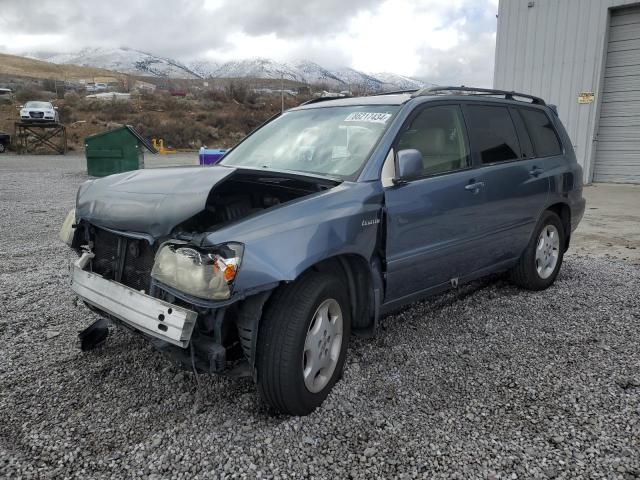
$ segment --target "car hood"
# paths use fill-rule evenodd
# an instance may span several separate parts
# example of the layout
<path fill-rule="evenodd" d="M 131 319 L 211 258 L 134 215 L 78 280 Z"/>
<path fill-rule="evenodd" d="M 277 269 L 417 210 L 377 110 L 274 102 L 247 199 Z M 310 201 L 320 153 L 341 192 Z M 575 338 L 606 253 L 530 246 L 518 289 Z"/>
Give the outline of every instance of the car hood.
<path fill-rule="evenodd" d="M 208 195 L 214 186 L 232 174 L 237 169 L 226 167 L 179 167 L 140 170 L 114 175 L 86 182 L 79 188 L 76 204 L 76 216 L 97 226 L 106 228 L 151 236 L 156 239 L 169 234 L 176 225 L 200 212 L 205 208 Z"/>

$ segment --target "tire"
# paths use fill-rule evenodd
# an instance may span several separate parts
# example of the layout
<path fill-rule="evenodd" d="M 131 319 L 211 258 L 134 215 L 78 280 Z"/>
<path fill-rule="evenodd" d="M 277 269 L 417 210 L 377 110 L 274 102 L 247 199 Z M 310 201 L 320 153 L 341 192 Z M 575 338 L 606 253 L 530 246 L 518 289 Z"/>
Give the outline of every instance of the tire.
<path fill-rule="evenodd" d="M 293 283 L 280 287 L 274 294 L 266 309 L 259 328 L 257 347 L 257 383 L 260 394 L 265 402 L 279 412 L 291 415 L 306 415 L 314 411 L 325 399 L 342 374 L 350 332 L 351 319 L 346 289 L 340 280 L 326 273 L 309 272 Z M 318 365 L 325 365 L 316 376 L 315 371 Z M 341 335 L 338 331 L 339 316 L 341 316 Z"/>
<path fill-rule="evenodd" d="M 4 144 L 0 142 L 0 153 L 3 153 L 5 150 L 5 146 Z"/>
<path fill-rule="evenodd" d="M 542 215 L 522 256 L 510 273 L 511 281 L 522 288 L 535 291 L 544 290 L 554 283 L 562 264 L 565 244 L 565 232 L 562 222 L 556 213 L 547 210 Z"/>

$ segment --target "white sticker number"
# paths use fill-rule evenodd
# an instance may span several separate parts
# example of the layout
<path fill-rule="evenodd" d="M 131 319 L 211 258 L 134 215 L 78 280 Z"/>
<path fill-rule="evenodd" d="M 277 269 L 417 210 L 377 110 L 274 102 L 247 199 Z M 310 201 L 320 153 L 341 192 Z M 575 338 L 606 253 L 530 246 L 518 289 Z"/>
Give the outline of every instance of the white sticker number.
<path fill-rule="evenodd" d="M 380 123 L 384 124 L 391 117 L 390 113 L 364 112 L 353 112 L 346 117 L 344 121 L 347 122 L 359 122 Z"/>

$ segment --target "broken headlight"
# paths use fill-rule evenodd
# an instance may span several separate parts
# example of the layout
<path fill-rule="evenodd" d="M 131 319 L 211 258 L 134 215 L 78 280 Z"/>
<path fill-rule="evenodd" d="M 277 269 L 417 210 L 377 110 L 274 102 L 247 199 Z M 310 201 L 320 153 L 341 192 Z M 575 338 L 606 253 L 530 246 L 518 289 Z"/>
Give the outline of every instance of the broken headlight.
<path fill-rule="evenodd" d="M 220 246 L 213 250 L 204 252 L 189 246 L 184 245 L 164 244 L 156 256 L 151 276 L 160 282 L 192 296 L 212 300 L 221 300 L 228 299 L 231 294 L 231 288 L 241 263 L 243 252 L 243 245 L 236 243 L 229 243 Z"/>
<path fill-rule="evenodd" d="M 75 232 L 75 228 L 74 228 L 76 217 L 75 207 L 67 215 L 61 227 L 59 234 L 59 238 L 65 243 L 71 247 L 73 240 Z"/>

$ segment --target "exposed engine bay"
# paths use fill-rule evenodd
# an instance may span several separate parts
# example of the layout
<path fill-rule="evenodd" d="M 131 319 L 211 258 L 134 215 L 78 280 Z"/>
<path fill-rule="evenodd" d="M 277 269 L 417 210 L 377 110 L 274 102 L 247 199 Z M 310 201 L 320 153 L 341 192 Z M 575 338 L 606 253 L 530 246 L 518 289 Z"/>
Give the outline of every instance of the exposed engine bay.
<path fill-rule="evenodd" d="M 305 179 L 299 177 L 279 176 L 275 173 L 263 173 L 253 172 L 238 172 L 212 189 L 203 211 L 178 226 L 177 230 L 194 232 L 211 231 L 224 227 L 229 223 L 308 195 L 328 189 L 338 184 L 338 181 Z"/>

